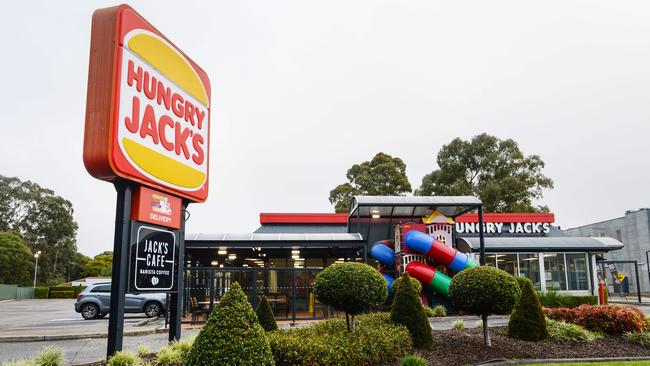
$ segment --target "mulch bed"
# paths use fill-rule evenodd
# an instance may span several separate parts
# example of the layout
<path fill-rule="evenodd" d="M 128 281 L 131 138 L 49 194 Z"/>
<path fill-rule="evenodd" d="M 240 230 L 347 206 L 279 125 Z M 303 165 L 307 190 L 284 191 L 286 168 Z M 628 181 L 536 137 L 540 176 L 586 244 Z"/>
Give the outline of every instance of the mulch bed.
<path fill-rule="evenodd" d="M 434 331 L 434 346 L 429 350 L 419 350 L 414 353 L 427 359 L 430 365 L 460 366 L 498 359 L 543 359 L 576 358 L 619 357 L 650 356 L 650 349 L 628 341 L 623 336 L 610 336 L 590 342 L 584 343 L 561 341 L 553 339 L 537 342 L 531 342 L 516 340 L 505 335 L 505 327 L 490 328 L 490 333 L 492 344 L 491 348 L 485 347 L 483 343 L 482 327 L 470 329 Z"/>
<path fill-rule="evenodd" d="M 650 356 L 650 349 L 628 341 L 622 336 L 610 336 L 590 342 L 570 342 L 553 339 L 537 342 L 527 342 L 514 339 L 505 335 L 505 327 L 490 328 L 492 348 L 484 347 L 482 328 L 478 328 L 454 330 L 443 330 L 433 331 L 434 345 L 430 350 L 415 350 L 414 354 L 426 358 L 430 366 L 457 366 L 468 365 L 493 360 L 534 359 L 585 358 Z M 82 366 L 105 366 L 105 361 L 85 364 Z M 150 361 L 155 361 L 155 354 L 150 354 L 146 359 Z M 398 363 L 390 363 L 381 366 L 393 366 Z"/>

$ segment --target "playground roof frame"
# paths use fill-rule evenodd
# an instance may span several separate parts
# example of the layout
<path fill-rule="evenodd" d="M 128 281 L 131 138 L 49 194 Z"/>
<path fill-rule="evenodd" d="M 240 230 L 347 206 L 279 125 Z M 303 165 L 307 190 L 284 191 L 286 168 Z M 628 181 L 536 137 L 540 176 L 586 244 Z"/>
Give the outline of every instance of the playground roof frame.
<path fill-rule="evenodd" d="M 438 211 L 444 215 L 453 219 L 459 216 L 474 210 L 478 210 L 478 218 L 480 250 L 480 264 L 485 265 L 484 225 L 483 212 L 483 204 L 477 197 L 471 196 L 353 196 L 348 216 L 348 231 L 352 230 L 351 225 L 357 224 L 357 232 L 359 232 L 361 219 L 368 219 L 368 232 L 365 238 L 369 238 L 372 220 L 381 218 L 389 220 L 389 232 L 393 218 L 412 218 L 428 216 L 432 211 Z"/>

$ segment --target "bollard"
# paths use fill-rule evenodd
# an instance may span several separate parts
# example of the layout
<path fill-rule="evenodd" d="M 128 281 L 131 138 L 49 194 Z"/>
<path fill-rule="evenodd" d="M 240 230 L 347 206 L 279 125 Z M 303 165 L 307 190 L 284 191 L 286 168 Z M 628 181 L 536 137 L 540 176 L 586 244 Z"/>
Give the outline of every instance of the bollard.
<path fill-rule="evenodd" d="M 600 280 L 599 283 L 599 291 L 598 289 L 599 297 L 599 303 L 600 305 L 604 305 L 605 303 L 605 284 L 604 280 Z"/>

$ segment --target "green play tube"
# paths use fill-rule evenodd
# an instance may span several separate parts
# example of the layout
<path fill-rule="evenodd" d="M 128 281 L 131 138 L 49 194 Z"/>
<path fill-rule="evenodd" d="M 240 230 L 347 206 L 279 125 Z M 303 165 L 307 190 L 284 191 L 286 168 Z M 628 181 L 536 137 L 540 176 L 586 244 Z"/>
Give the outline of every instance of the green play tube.
<path fill-rule="evenodd" d="M 433 290 L 437 293 L 446 297 L 448 296 L 449 287 L 451 282 L 451 278 L 444 274 L 439 271 L 436 271 L 434 276 L 428 286 L 429 289 Z"/>

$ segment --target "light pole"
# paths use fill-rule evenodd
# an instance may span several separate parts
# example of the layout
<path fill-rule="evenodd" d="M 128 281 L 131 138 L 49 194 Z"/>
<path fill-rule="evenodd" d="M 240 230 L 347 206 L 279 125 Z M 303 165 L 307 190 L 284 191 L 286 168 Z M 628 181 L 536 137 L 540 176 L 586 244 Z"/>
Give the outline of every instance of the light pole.
<path fill-rule="evenodd" d="M 37 273 L 38 259 L 41 253 L 40 249 L 35 255 L 34 253 L 35 261 L 34 278 L 33 286 L 35 289 L 36 283 Z"/>

